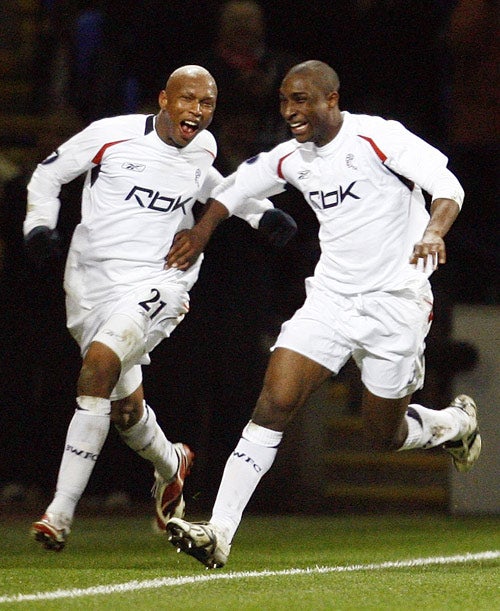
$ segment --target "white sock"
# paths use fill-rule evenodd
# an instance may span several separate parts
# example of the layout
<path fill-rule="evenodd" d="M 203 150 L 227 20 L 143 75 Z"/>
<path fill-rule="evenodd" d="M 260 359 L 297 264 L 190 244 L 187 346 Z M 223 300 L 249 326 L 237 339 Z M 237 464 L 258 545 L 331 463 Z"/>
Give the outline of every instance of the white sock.
<path fill-rule="evenodd" d="M 210 522 L 223 531 L 230 544 L 242 518 L 242 514 L 260 480 L 273 464 L 283 433 L 262 427 L 250 421 L 244 429 L 241 437 L 235 449 L 227 461 L 213 510 Z"/>
<path fill-rule="evenodd" d="M 120 436 L 128 446 L 143 458 L 153 463 L 154 467 L 165 481 L 169 481 L 176 474 L 179 464 L 179 460 L 173 444 L 168 440 L 157 422 L 155 413 L 148 405 L 144 404 L 144 412 L 142 417 L 137 423 L 127 430 L 122 430 L 117 428 Z"/>
<path fill-rule="evenodd" d="M 450 407 L 440 410 L 430 409 L 417 404 L 410 404 L 408 408 L 405 418 L 408 425 L 408 435 L 403 445 L 399 450 L 406 450 L 418 448 L 427 449 L 441 444 L 447 441 L 460 439 L 466 430 L 468 421 L 467 416 L 461 409 L 454 407 Z"/>
<path fill-rule="evenodd" d="M 64 450 L 59 471 L 55 496 L 45 512 L 50 514 L 57 528 L 68 528 L 72 521 L 75 509 L 87 485 L 95 464 L 104 444 L 109 430 L 111 405 L 108 399 L 86 396 L 81 396 L 76 399 L 78 406 L 73 416 L 68 428 Z"/>

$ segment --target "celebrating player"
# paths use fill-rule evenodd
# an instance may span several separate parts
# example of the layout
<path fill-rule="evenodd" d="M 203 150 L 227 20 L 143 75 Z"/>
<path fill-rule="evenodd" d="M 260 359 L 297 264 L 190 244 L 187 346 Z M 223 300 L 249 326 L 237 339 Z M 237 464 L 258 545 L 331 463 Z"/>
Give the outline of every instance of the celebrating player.
<path fill-rule="evenodd" d="M 459 213 L 464 193 L 457 179 L 447 168 L 447 157 L 397 123 L 380 117 L 352 114 L 339 110 L 339 80 L 335 71 L 323 62 L 309 61 L 294 66 L 283 79 L 280 91 L 280 111 L 294 138 L 239 165 L 233 184 L 219 193 L 204 217 L 193 228 L 178 235 L 166 261 L 172 268 L 187 269 L 207 242 L 214 227 L 237 208 L 244 198 L 268 196 L 283 191 L 288 183 L 300 190 L 318 218 L 321 255 L 313 276 L 306 280 L 307 297 L 302 307 L 284 324 L 273 348 L 261 392 L 251 418 L 225 468 L 210 522 L 193 523 L 174 517 L 166 524 L 172 544 L 211 568 L 224 566 L 244 510 L 261 478 L 272 465 L 285 428 L 295 412 L 330 375 L 337 374 L 351 356 L 358 365 L 364 387 L 361 409 L 366 435 L 375 451 L 404 450 L 442 446 L 451 456 L 458 471 L 468 471 L 479 457 L 481 446 L 474 400 L 461 394 L 445 409 L 436 410 L 410 403 L 411 396 L 424 382 L 424 343 L 432 317 L 433 299 L 428 278 L 435 268 L 446 261 L 444 237 Z M 422 189 L 433 197 L 428 215 Z"/>
<path fill-rule="evenodd" d="M 174 330 L 188 312 L 189 292 L 197 278 L 202 257 L 187 271 L 164 267 L 165 256 L 177 231 L 194 225 L 192 210 L 195 201 L 206 202 L 212 191 L 223 179 L 213 167 L 217 145 L 208 130 L 216 107 L 217 89 L 214 79 L 203 67 L 190 65 L 179 68 L 171 74 L 159 97 L 159 111 L 156 116 L 137 114 L 98 120 L 67 141 L 37 167 L 28 186 L 28 207 L 24 228 L 27 250 L 35 264 L 51 253 L 58 216 L 61 185 L 86 172 L 82 196 L 82 217 L 73 234 L 65 271 L 67 326 L 80 347 L 83 360 L 77 383 L 76 410 L 68 429 L 54 497 L 41 519 L 32 525 L 31 534 L 47 549 L 62 550 L 69 534 L 76 506 L 84 491 L 113 421 L 125 443 L 154 465 L 157 523 L 162 529 L 171 515 L 183 516 L 182 488 L 194 456 L 186 444 L 169 442 L 157 422 L 154 411 L 144 401 L 141 365 L 149 363 L 149 352 Z M 273 207 L 270 201 L 250 200 L 242 215 L 253 227 L 263 230 L 277 245 L 284 244 L 297 229 L 292 218 Z"/>

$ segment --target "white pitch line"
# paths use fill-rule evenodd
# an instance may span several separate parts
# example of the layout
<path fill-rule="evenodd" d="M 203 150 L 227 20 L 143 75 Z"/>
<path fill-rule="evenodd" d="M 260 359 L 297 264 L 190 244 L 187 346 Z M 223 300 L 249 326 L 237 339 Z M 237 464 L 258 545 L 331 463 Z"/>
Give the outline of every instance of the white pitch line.
<path fill-rule="evenodd" d="M 0 596 L 0 603 L 6 603 L 73 598 L 105 594 L 122 593 L 148 589 L 153 589 L 201 583 L 217 580 L 226 580 L 283 576 L 335 573 L 362 571 L 374 571 L 386 569 L 465 563 L 484 560 L 491 560 L 500 558 L 500 550 L 495 550 L 461 555 L 421 558 L 397 561 L 389 561 L 381 563 L 340 566 L 319 566 L 301 569 L 297 568 L 274 571 L 267 570 L 259 571 L 220 573 L 211 572 L 207 574 L 167 578 L 169 577 L 139 581 L 135 580 L 119 584 L 100 585 L 82 589 L 78 588 L 35 593 L 31 594 L 18 594 L 10 596 Z"/>

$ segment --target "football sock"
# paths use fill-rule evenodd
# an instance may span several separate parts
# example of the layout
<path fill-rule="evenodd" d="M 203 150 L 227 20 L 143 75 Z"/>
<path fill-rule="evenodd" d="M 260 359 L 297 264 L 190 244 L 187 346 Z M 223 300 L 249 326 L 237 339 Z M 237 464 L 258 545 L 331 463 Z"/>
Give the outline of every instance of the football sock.
<path fill-rule="evenodd" d="M 157 422 L 155 412 L 146 404 L 144 404 L 144 412 L 141 418 L 137 423 L 127 430 L 117 429 L 120 436 L 126 444 L 143 458 L 153 463 L 156 470 L 165 481 L 169 481 L 176 474 L 179 464 L 179 459 L 173 444 L 168 440 Z"/>
<path fill-rule="evenodd" d="M 87 485 L 93 469 L 107 436 L 109 430 L 111 405 L 108 399 L 86 396 L 81 396 L 76 399 L 78 406 L 69 425 L 58 476 L 55 496 L 45 512 L 53 515 L 55 521 L 64 522 L 63 526 L 56 523 L 55 527 L 63 527 L 70 524 L 77 504 Z"/>
<path fill-rule="evenodd" d="M 408 434 L 406 439 L 400 450 L 406 450 L 418 448 L 431 448 L 451 440 L 460 439 L 466 429 L 468 422 L 467 416 L 462 409 L 450 407 L 440 410 L 430 409 L 417 404 L 410 404 L 405 416 L 408 427 Z"/>
<path fill-rule="evenodd" d="M 262 476 L 269 470 L 275 458 L 283 433 L 262 427 L 250 421 L 244 429 L 241 437 L 235 449 L 227 461 L 213 510 L 210 522 L 224 533 L 229 543 L 232 539 L 241 521 L 243 512 Z"/>

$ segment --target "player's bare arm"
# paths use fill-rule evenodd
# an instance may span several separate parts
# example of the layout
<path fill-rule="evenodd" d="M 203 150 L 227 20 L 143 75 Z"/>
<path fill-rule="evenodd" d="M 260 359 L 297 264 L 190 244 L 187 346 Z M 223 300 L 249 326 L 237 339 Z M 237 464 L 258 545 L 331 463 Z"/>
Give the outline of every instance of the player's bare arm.
<path fill-rule="evenodd" d="M 227 208 L 220 202 L 211 198 L 207 203 L 203 214 L 194 227 L 189 230 L 183 230 L 176 234 L 172 245 L 166 257 L 166 261 L 165 268 L 176 268 L 184 271 L 193 265 L 205 248 L 213 232 L 218 225 L 230 215 Z"/>
<path fill-rule="evenodd" d="M 431 217 L 422 237 L 422 239 L 414 245 L 413 253 L 410 259 L 410 263 L 416 265 L 419 259 L 426 259 L 429 255 L 435 259 L 435 267 L 439 264 L 446 264 L 446 251 L 444 238 L 456 219 L 460 210 L 458 203 L 451 199 L 443 198 L 438 198 L 431 203 Z"/>

